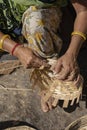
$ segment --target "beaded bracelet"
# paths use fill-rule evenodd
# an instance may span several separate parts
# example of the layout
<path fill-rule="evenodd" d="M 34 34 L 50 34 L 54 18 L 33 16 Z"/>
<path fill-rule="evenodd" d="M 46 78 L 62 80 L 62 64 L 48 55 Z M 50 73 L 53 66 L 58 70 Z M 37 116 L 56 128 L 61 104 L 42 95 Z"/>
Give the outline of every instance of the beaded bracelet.
<path fill-rule="evenodd" d="M 3 50 L 3 43 L 6 38 L 9 38 L 10 40 L 10 36 L 6 34 L 7 35 L 2 36 L 2 38 L 0 40 L 0 49 Z"/>
<path fill-rule="evenodd" d="M 86 39 L 86 34 L 83 33 L 78 31 L 75 31 L 71 33 L 72 37 L 74 35 L 78 35 L 81 36 L 85 41 Z"/>
<path fill-rule="evenodd" d="M 15 49 L 19 46 L 21 46 L 21 44 L 16 43 L 12 49 L 11 53 L 13 56 Z"/>

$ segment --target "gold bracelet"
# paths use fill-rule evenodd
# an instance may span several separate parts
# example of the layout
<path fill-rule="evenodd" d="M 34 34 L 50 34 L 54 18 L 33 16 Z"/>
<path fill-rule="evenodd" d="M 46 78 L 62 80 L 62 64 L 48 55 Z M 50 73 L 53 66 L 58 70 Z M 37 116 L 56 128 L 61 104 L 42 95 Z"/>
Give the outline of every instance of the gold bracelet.
<path fill-rule="evenodd" d="M 3 43 L 6 38 L 9 38 L 10 40 L 10 36 L 6 34 L 7 35 L 2 36 L 2 38 L 0 40 L 0 49 L 3 50 Z"/>
<path fill-rule="evenodd" d="M 86 34 L 83 33 L 78 31 L 75 31 L 71 33 L 72 37 L 74 35 L 78 35 L 81 36 L 85 41 L 86 39 Z"/>

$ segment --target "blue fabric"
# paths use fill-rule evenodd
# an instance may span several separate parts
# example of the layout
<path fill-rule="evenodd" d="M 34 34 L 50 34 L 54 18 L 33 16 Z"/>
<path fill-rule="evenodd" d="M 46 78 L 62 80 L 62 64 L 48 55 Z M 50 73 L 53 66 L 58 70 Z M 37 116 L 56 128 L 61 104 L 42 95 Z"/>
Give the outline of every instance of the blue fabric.
<path fill-rule="evenodd" d="M 19 28 L 16 28 L 12 31 L 17 35 L 21 35 L 21 30 L 23 29 Z"/>

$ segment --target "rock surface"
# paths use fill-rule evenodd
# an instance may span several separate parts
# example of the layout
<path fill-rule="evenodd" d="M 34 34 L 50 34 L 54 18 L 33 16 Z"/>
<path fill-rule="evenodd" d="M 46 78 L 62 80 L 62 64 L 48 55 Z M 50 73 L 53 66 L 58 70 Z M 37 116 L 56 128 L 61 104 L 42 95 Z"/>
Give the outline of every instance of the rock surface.
<path fill-rule="evenodd" d="M 84 87 L 85 91 L 83 91 L 83 98 L 78 105 L 75 105 L 66 109 L 63 109 L 61 106 L 62 103 L 60 102 L 56 108 L 49 112 L 45 113 L 41 110 L 40 101 L 40 97 L 35 90 L 32 90 L 31 85 L 29 79 L 29 70 L 22 68 L 17 68 L 13 73 L 1 76 L 0 77 L 0 130 L 5 129 L 3 126 L 7 123 L 10 128 L 10 126 L 9 125 L 11 121 L 17 121 L 30 124 L 39 130 L 64 130 L 69 123 L 70 123 L 79 117 L 80 117 L 87 114 L 86 101 L 87 103 L 86 97 L 87 91 L 86 85 L 86 81 Z M 84 67 L 82 71 L 85 79 L 87 82 L 86 69 L 84 72 Z M 4 124 L 4 125 L 1 124 L 5 123 Z M 7 55 L 6 56 L 7 58 Z"/>

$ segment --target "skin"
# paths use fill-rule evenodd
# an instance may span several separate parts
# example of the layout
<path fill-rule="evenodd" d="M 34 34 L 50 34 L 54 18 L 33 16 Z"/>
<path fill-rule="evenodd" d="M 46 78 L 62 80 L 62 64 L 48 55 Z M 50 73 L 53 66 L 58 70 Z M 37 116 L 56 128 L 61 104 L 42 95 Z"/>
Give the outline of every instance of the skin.
<path fill-rule="evenodd" d="M 71 80 L 71 81 L 75 80 L 76 76 L 77 73 L 78 75 L 79 69 L 78 71 L 77 58 L 78 54 L 82 45 L 84 41 L 84 40 L 81 36 L 77 35 L 73 35 L 71 39 L 71 41 L 69 46 L 65 54 L 59 58 L 56 65 L 52 67 L 53 71 L 58 74 L 58 79 L 63 80 Z M 86 34 L 87 34 L 87 1 L 85 0 L 72 0 L 72 4 L 76 12 L 76 19 L 75 19 L 73 31 L 77 31 L 82 32 Z M 51 96 L 51 98 L 48 98 L 50 99 L 46 102 L 45 103 L 42 96 L 42 104 L 43 102 L 42 107 L 44 112 L 46 112 L 50 110 L 52 110 L 53 106 L 52 105 L 53 100 Z M 45 97 L 45 92 L 44 95 Z M 72 74 L 73 72 L 73 76 Z"/>
<path fill-rule="evenodd" d="M 17 47 L 16 48 L 13 54 L 15 56 L 18 58 L 25 68 L 36 67 L 36 68 L 41 66 L 44 65 L 46 67 L 48 67 L 46 61 L 41 59 L 41 58 L 36 56 L 31 49 L 27 48 L 28 47 L 19 46 Z M 11 53 L 12 50 L 17 43 L 11 39 L 7 38 L 4 40 L 3 47 L 3 49 L 10 53 Z M 4 35 L 1 31 L 0 34 L 0 40 Z"/>
<path fill-rule="evenodd" d="M 62 80 L 68 79 L 68 77 L 73 71 L 75 76 L 75 72 L 77 67 L 77 57 L 80 49 L 84 40 L 81 36 L 77 35 L 73 35 L 71 39 L 70 45 L 68 49 L 65 54 L 61 57 L 59 58 L 57 64 L 53 67 L 53 71 L 54 69 L 55 73 L 58 73 L 59 77 L 58 75 L 58 79 L 64 79 Z M 74 27 L 73 31 L 77 31 L 85 33 L 87 32 L 87 1 L 83 0 L 72 0 L 72 3 L 75 9 L 77 16 L 74 23 Z M 72 76 L 71 81 L 73 78 Z"/>
<path fill-rule="evenodd" d="M 69 80 L 73 81 L 75 78 L 77 73 L 79 72 L 77 62 L 77 57 L 80 49 L 84 40 L 81 36 L 77 35 L 73 35 L 71 39 L 70 45 L 69 46 L 65 54 L 59 58 L 55 66 L 52 66 L 52 70 L 56 73 L 58 74 L 58 79 L 65 80 Z M 46 62 L 39 57 L 36 56 L 32 51 L 32 50 L 26 47 L 20 46 L 19 46 L 15 49 L 14 54 L 14 56 L 18 57 L 18 58 L 22 64 L 23 64 L 25 68 L 32 67 L 41 67 L 39 66 L 43 65 L 47 67 L 47 66 Z M 72 4 L 75 9 L 77 15 L 75 20 L 74 25 L 73 31 L 79 31 L 85 33 L 87 33 L 87 0 L 72 0 Z M 42 94 L 41 103 L 42 109 L 45 113 L 53 108 L 52 103 L 54 99 L 52 97 L 46 102 L 45 103 L 43 99 L 46 94 L 44 91 Z M 12 40 L 7 38 L 4 41 L 3 45 L 3 49 L 11 53 L 12 49 L 16 43 Z M 0 32 L 0 40 L 4 34 Z M 71 76 L 72 74 L 73 72 L 73 76 Z"/>

